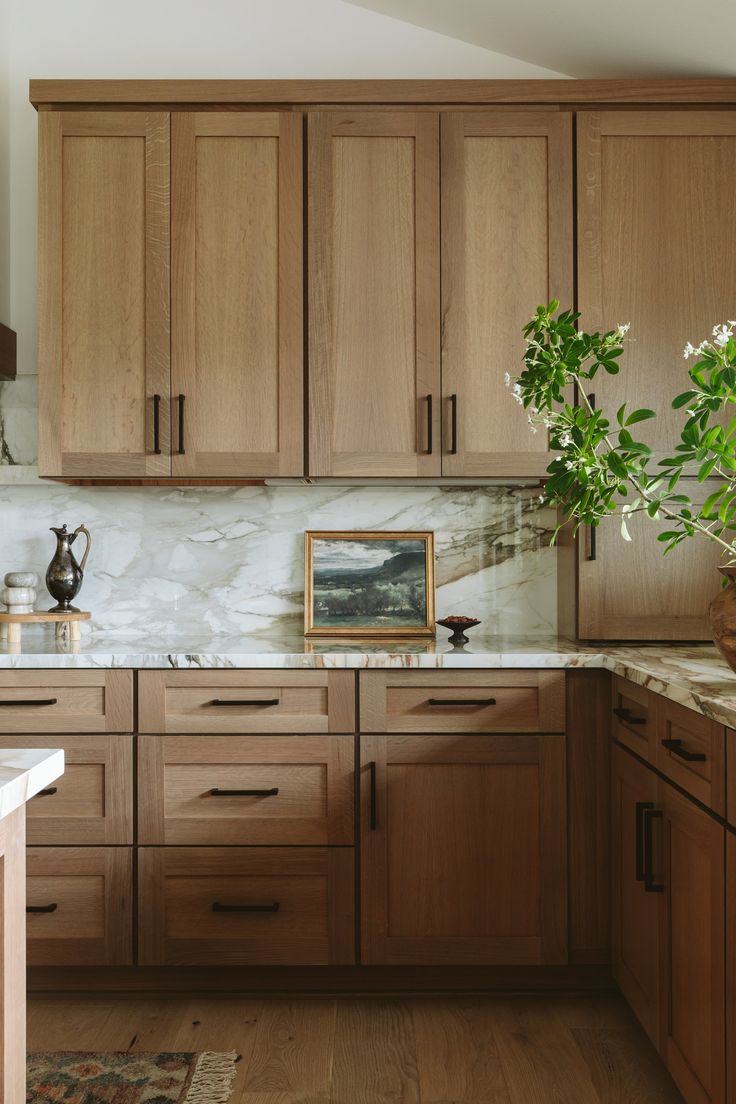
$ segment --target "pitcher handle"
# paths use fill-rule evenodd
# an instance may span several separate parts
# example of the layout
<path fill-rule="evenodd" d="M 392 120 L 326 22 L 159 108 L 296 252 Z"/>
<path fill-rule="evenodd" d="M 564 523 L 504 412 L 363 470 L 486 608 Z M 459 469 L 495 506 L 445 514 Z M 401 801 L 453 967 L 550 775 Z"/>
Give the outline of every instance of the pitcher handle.
<path fill-rule="evenodd" d="M 91 548 L 91 534 L 84 524 L 80 524 L 73 534 L 75 538 L 80 532 L 85 533 L 86 541 L 86 546 L 84 555 L 79 566 L 82 573 L 84 572 L 85 565 Z"/>

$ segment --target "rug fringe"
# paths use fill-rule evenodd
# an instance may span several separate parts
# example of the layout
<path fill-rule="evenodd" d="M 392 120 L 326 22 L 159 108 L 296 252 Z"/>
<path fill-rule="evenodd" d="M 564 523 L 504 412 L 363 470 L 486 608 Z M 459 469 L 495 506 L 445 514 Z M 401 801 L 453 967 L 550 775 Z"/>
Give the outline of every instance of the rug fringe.
<path fill-rule="evenodd" d="M 200 1054 L 188 1091 L 182 1104 L 226 1104 L 230 1098 L 236 1073 L 235 1063 L 239 1055 L 234 1051 L 229 1052 L 204 1052 Z"/>

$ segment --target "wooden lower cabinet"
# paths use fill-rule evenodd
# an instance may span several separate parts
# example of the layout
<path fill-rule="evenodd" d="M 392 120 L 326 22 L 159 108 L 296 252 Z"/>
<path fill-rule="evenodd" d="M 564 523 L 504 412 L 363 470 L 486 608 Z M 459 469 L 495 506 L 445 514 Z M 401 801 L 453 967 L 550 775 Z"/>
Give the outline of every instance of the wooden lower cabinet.
<path fill-rule="evenodd" d="M 128 847 L 30 847 L 27 851 L 27 956 L 29 965 L 127 965 L 133 963 L 132 918 L 132 852 Z"/>
<path fill-rule="evenodd" d="M 500 964 L 509 965 L 564 964 L 567 960 L 566 799 L 564 736 L 506 735 L 415 735 L 361 737 L 361 961 L 367 964 Z"/>
<path fill-rule="evenodd" d="M 138 851 L 139 887 L 139 963 L 146 965 L 237 964 L 258 965 L 303 965 L 348 964 L 355 962 L 354 897 L 354 856 L 352 848 L 268 847 L 239 848 L 177 847 L 142 847 Z"/>

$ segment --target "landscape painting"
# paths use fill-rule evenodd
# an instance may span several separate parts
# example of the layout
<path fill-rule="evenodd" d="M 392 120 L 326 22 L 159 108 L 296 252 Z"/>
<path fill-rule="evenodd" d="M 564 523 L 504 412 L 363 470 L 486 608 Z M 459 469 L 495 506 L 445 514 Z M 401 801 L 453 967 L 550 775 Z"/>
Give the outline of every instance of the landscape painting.
<path fill-rule="evenodd" d="M 350 635 L 425 636 L 434 632 L 434 545 L 432 532 L 352 532 L 306 532 L 305 537 L 305 635 L 310 636 Z"/>

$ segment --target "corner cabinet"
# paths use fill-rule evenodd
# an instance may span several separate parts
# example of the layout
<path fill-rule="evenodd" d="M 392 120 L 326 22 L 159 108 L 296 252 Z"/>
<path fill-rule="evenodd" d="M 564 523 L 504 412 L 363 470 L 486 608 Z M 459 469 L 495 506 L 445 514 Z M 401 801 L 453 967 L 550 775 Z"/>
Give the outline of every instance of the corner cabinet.
<path fill-rule="evenodd" d="M 48 112 L 39 114 L 40 167 L 39 465 L 42 476 L 65 478 L 260 477 L 303 474 L 302 238 L 302 133 L 299 119 L 289 112 Z"/>

